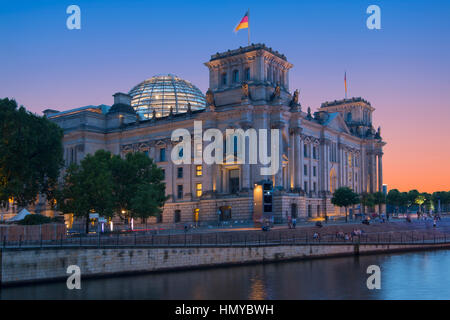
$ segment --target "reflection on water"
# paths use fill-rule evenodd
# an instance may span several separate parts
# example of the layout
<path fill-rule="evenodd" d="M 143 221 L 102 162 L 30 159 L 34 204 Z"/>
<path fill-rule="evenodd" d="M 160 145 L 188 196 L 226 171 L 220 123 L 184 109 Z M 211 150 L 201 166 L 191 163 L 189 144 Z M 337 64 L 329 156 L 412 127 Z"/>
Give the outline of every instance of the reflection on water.
<path fill-rule="evenodd" d="M 433 251 L 384 255 L 380 255 L 326 259 L 211 269 L 191 271 L 153 274 L 103 279 L 82 280 L 82 290 L 67 290 L 65 282 L 6 288 L 1 288 L 0 293 L 1 299 L 450 299 L 450 274 L 447 269 L 450 264 L 450 250 Z M 367 274 L 367 267 L 373 264 L 379 265 L 381 269 L 381 290 L 368 290 L 366 286 Z"/>

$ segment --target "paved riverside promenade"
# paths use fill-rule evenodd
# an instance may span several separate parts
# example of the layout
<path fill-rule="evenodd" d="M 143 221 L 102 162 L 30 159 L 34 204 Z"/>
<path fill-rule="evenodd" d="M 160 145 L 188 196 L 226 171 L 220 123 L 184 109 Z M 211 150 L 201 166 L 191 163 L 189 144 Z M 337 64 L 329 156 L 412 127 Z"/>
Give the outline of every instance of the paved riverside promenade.
<path fill-rule="evenodd" d="M 433 227 L 433 221 L 429 219 L 425 221 L 421 220 L 413 220 L 407 223 L 405 219 L 392 219 L 386 223 L 373 222 L 369 225 L 365 225 L 360 222 L 343 222 L 327 224 L 323 223 L 323 227 L 318 227 L 311 223 L 297 225 L 296 229 L 290 229 L 285 225 L 279 225 L 264 233 L 260 228 L 248 227 L 218 228 L 206 228 L 190 229 L 186 233 L 182 230 L 144 231 L 139 231 L 116 234 L 97 234 L 72 236 L 65 239 L 61 238 L 41 241 L 37 240 L 31 241 L 4 241 L 0 243 L 2 248 L 51 247 L 107 246 L 136 245 L 159 246 L 220 245 L 278 243 L 283 243 L 288 241 L 298 243 L 309 243 L 313 241 L 322 243 L 333 242 L 405 242 L 432 241 L 436 240 L 443 241 L 450 240 L 450 217 L 444 217 L 437 223 L 437 227 Z M 349 234 L 355 230 L 361 230 L 363 235 L 347 240 L 335 236 L 340 232 Z M 313 239 L 314 232 L 320 234 L 320 239 Z"/>

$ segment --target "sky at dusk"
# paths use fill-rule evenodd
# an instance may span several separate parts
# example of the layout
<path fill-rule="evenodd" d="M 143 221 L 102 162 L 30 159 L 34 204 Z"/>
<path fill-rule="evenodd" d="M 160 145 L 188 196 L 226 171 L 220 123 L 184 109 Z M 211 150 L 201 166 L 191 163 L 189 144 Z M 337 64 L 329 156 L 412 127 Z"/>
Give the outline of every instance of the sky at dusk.
<path fill-rule="evenodd" d="M 344 72 L 347 73 L 348 95 L 366 98 L 376 110 L 373 118 L 375 129 L 379 126 L 386 144 L 383 160 L 384 184 L 405 191 L 415 188 L 421 191 L 450 190 L 450 0 L 412 1 L 391 0 L 387 1 L 263 1 L 148 1 L 127 0 L 121 1 L 45 1 L 0 1 L 0 97 L 14 98 L 28 109 L 39 114 L 46 108 L 61 110 L 88 105 L 112 104 L 114 92 L 128 92 L 134 85 L 156 74 L 172 73 L 192 82 L 205 92 L 208 86 L 208 71 L 204 64 L 212 54 L 247 45 L 247 30 L 234 34 L 233 29 L 250 7 L 251 43 L 263 43 L 284 54 L 294 66 L 290 73 L 290 90 L 301 89 L 300 102 L 304 110 L 309 106 L 315 111 L 322 102 L 344 98 Z M 66 26 L 66 7 L 76 3 L 81 9 L 81 30 L 68 30 Z M 366 7 L 376 3 L 381 9 L 381 30 L 369 30 L 366 26 Z"/>

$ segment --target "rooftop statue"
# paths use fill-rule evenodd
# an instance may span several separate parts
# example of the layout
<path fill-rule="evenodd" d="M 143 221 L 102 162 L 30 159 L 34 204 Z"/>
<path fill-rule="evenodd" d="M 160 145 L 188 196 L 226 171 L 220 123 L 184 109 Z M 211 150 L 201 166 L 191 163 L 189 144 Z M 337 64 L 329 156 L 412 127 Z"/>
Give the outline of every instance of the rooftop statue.
<path fill-rule="evenodd" d="M 299 98 L 299 91 L 297 88 L 294 92 L 292 101 L 294 105 L 295 104 L 298 104 Z"/>
<path fill-rule="evenodd" d="M 279 99 L 281 94 L 281 89 L 278 83 L 277 83 L 271 98 L 271 100 Z"/>
<path fill-rule="evenodd" d="M 212 90 L 211 91 L 210 87 L 206 93 L 206 99 L 207 105 L 214 105 L 215 101 L 214 103 L 214 98 Z"/>
<path fill-rule="evenodd" d="M 245 98 L 249 98 L 249 88 L 247 83 L 245 81 L 242 85 L 241 89 L 242 91 L 242 97 Z"/>
<path fill-rule="evenodd" d="M 311 110 L 310 106 L 309 108 L 308 106 L 307 113 L 307 119 L 310 120 L 312 119 Z"/>

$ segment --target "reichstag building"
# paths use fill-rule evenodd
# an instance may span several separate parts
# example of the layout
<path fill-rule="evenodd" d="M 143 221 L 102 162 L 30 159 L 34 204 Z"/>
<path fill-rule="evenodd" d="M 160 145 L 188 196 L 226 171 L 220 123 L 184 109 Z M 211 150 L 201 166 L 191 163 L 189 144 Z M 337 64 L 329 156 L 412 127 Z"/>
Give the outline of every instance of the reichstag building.
<path fill-rule="evenodd" d="M 44 110 L 45 115 L 64 129 L 65 164 L 78 163 L 88 154 L 103 149 L 122 155 L 138 151 L 146 153 L 164 170 L 166 190 L 169 199 L 165 204 L 162 216 L 154 219 L 152 223 L 181 223 L 252 220 L 254 211 L 253 189 L 259 181 L 268 179 L 273 182 L 273 212 L 275 219 L 285 219 L 289 216 L 303 219 L 344 214 L 342 210 L 333 206 L 330 200 L 335 189 L 341 186 L 348 186 L 358 193 L 381 191 L 383 183 L 382 164 L 382 149 L 385 144 L 380 135 L 380 130 L 375 130 L 372 125 L 373 106 L 361 97 L 325 102 L 314 113 L 301 107 L 298 89 L 291 91 L 289 84 L 289 71 L 293 66 L 283 55 L 262 44 L 253 44 L 246 47 L 215 54 L 204 64 L 209 70 L 209 90 L 204 94 L 193 84 L 174 75 L 157 75 L 138 84 L 127 93 L 115 93 L 113 105 L 88 106 L 66 111 Z M 236 163 L 228 162 L 221 164 L 174 164 L 170 157 L 172 149 L 176 143 L 171 140 L 171 133 L 178 128 L 186 128 L 194 133 L 194 121 L 202 121 L 203 130 L 217 128 L 224 132 L 228 129 L 279 129 L 279 169 L 273 176 L 261 176 L 261 164 Z M 205 148 L 206 142 L 199 146 L 192 145 L 192 156 L 196 147 Z M 250 149 L 246 141 L 246 157 Z"/>

